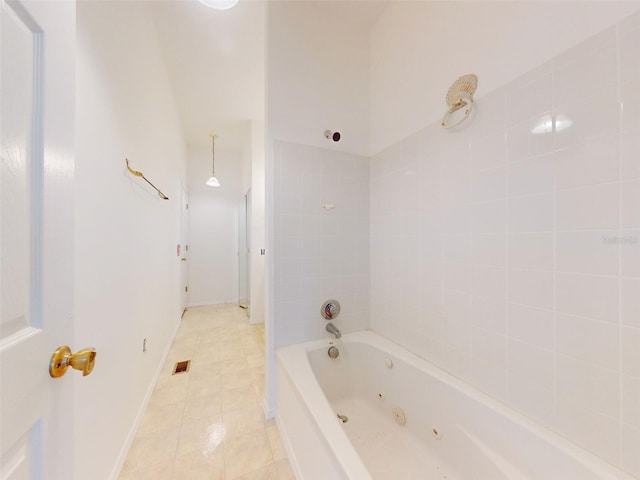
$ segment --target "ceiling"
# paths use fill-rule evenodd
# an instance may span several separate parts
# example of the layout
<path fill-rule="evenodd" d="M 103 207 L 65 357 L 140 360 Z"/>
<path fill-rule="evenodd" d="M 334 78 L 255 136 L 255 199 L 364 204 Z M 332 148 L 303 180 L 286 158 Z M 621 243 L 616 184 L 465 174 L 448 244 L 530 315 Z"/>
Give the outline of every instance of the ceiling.
<path fill-rule="evenodd" d="M 173 89 L 187 145 L 209 147 L 211 142 L 208 134 L 215 133 L 220 135 L 215 147 L 225 150 L 240 150 L 246 138 L 248 120 L 263 120 L 265 113 L 265 18 L 266 4 L 260 1 L 240 1 L 238 5 L 230 10 L 220 11 L 209 8 L 194 0 L 150 1 L 150 7 L 163 50 L 170 83 Z"/>
<path fill-rule="evenodd" d="M 229 10 L 219 11 L 207 7 L 196 0 L 149 1 L 152 16 L 157 28 L 160 43 L 163 48 L 169 79 L 173 89 L 186 141 L 189 146 L 210 147 L 209 133 L 219 134 L 215 149 L 241 151 L 246 138 L 248 120 L 264 120 L 266 88 L 266 12 L 268 4 L 265 0 L 240 0 L 237 6 Z M 342 21 L 352 21 L 362 25 L 372 25 L 386 6 L 386 2 L 374 1 L 322 0 L 290 0 L 297 3 L 307 1 L 309 6 L 334 8 Z"/>

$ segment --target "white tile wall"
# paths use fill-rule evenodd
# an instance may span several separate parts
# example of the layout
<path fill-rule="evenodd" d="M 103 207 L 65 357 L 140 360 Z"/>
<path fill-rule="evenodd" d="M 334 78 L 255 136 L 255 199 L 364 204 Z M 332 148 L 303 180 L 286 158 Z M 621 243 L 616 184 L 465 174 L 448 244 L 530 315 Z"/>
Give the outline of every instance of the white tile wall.
<path fill-rule="evenodd" d="M 280 346 L 323 337 L 328 335 L 324 329 L 327 322 L 319 314 L 322 303 L 331 298 L 339 300 L 342 308 L 340 316 L 333 323 L 344 332 L 367 329 L 369 313 L 369 163 L 367 158 L 331 150 L 276 141 L 274 145 L 274 173 L 275 233 L 274 237 L 275 283 L 275 344 Z M 401 199 L 408 202 L 413 201 L 408 193 Z M 334 204 L 331 210 L 323 209 L 323 204 Z M 411 285 L 419 285 L 419 281 L 414 281 Z"/>
<path fill-rule="evenodd" d="M 435 124 L 373 157 L 370 170 L 371 272 L 371 327 L 627 471 L 640 479 L 640 180 L 640 15 L 635 16 L 561 55 L 491 94 L 478 98 L 476 116 L 458 132 L 444 131 Z"/>

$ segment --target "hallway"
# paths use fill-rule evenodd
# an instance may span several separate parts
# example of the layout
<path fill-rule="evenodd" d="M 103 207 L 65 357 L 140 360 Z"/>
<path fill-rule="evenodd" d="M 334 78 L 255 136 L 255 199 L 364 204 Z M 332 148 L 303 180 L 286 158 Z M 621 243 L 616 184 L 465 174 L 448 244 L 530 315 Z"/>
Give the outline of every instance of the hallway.
<path fill-rule="evenodd" d="M 264 325 L 249 325 L 244 310 L 230 304 L 190 308 L 185 315 L 120 475 L 120 480 L 250 480 L 288 480 L 294 478 L 274 421 L 265 421 L 260 404 L 263 394 L 264 372 Z M 189 372 L 171 375 L 176 362 L 191 360 Z"/>

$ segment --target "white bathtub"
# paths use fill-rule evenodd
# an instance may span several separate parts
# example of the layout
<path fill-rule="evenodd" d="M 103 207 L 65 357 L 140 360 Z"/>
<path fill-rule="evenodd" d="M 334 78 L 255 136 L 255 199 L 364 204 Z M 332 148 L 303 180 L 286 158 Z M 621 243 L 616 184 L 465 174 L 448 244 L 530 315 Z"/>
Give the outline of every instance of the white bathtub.
<path fill-rule="evenodd" d="M 376 479 L 411 480 L 556 480 L 635 479 L 594 456 L 375 333 L 365 331 L 346 335 L 333 343 L 341 351 L 337 360 L 328 357 L 329 339 L 284 347 L 277 351 L 277 421 L 296 476 L 300 480 Z M 407 420 L 404 426 L 397 422 L 393 412 L 399 407 Z M 338 417 L 338 413 L 349 418 L 345 424 Z"/>

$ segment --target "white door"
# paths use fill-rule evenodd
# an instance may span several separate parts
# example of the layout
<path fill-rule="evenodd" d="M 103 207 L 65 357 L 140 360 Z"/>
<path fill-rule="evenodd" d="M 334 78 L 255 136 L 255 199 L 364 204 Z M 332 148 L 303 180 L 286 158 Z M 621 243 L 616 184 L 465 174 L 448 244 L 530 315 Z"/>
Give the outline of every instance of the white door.
<path fill-rule="evenodd" d="M 181 270 L 181 284 L 183 299 L 183 309 L 186 310 L 188 303 L 188 266 L 189 252 L 188 239 L 189 223 L 188 200 L 188 195 L 185 189 L 182 190 L 181 209 L 181 245 L 180 252 L 182 265 Z"/>
<path fill-rule="evenodd" d="M 65 344 L 73 347 L 73 210 L 74 144 L 75 6 L 73 1 L 48 1 L 0 0 L 1 115 L 0 124 L 1 154 L 0 187 L 0 291 L 0 479 L 42 479 L 53 480 L 73 478 L 73 384 L 78 371 L 54 380 L 49 373 L 50 357 L 56 348 Z"/>

